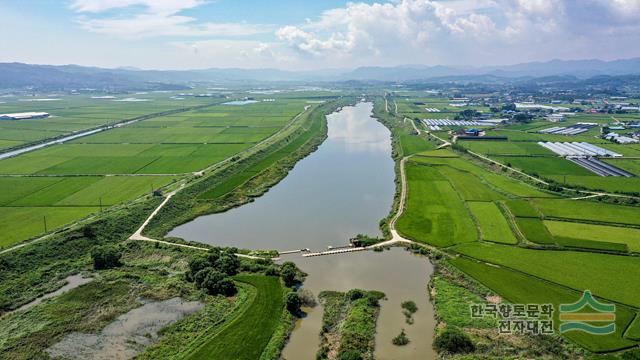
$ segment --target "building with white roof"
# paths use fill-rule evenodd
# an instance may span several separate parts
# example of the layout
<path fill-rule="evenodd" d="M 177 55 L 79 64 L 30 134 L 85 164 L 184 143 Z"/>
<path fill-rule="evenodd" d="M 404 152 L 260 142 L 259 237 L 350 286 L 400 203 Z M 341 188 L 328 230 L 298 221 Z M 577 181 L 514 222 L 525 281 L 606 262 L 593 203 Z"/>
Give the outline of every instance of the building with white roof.
<path fill-rule="evenodd" d="M 16 113 L 0 114 L 0 120 L 20 120 L 29 119 L 42 118 L 46 118 L 50 116 L 50 114 L 45 112 L 23 112 L 21 113 Z"/>

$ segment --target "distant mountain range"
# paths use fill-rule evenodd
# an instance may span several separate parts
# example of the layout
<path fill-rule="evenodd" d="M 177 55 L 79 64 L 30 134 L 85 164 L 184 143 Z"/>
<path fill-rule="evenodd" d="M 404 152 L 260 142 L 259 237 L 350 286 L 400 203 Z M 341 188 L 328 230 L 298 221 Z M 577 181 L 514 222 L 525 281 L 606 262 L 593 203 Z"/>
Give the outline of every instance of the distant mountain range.
<path fill-rule="evenodd" d="M 544 62 L 534 62 L 504 66 L 480 67 L 459 67 L 412 65 L 389 67 L 361 67 L 351 70 L 290 71 L 275 69 L 258 69 L 216 68 L 201 70 L 142 70 L 134 68 L 123 68 L 109 69 L 71 65 L 58 66 L 46 65 L 34 65 L 19 63 L 0 63 L 0 88 L 8 89 L 32 88 L 36 90 L 65 90 L 86 88 L 101 90 L 156 90 L 183 89 L 196 83 L 300 82 L 315 82 L 322 81 L 333 82 L 356 81 L 405 82 L 425 81 L 436 82 L 464 82 L 493 83 L 527 81 L 539 78 L 573 80 L 577 81 L 602 76 L 640 75 L 640 58 L 610 61 L 594 60 L 555 60 Z"/>

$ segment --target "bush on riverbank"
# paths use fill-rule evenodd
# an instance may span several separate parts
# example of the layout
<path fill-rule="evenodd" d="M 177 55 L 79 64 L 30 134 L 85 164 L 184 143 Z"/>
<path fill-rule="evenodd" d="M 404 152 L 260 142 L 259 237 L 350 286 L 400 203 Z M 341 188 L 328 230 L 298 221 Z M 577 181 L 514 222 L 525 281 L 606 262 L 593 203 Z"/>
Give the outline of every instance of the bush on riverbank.
<path fill-rule="evenodd" d="M 475 350 L 475 346 L 468 335 L 457 328 L 453 327 L 447 327 L 444 331 L 437 335 L 434 341 L 434 347 L 437 351 L 451 354 L 466 353 L 472 352 Z"/>

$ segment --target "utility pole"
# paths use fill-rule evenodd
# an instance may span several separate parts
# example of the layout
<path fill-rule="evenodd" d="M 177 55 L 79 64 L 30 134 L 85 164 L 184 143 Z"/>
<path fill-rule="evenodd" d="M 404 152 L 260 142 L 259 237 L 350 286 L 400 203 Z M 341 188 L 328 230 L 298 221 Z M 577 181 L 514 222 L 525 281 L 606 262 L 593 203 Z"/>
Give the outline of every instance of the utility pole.
<path fill-rule="evenodd" d="M 103 211 L 102 198 L 103 197 L 99 197 L 100 211 L 101 212 Z"/>
<path fill-rule="evenodd" d="M 47 215 L 43 216 L 44 227 L 44 231 L 46 234 L 47 230 L 47 225 L 46 216 Z"/>

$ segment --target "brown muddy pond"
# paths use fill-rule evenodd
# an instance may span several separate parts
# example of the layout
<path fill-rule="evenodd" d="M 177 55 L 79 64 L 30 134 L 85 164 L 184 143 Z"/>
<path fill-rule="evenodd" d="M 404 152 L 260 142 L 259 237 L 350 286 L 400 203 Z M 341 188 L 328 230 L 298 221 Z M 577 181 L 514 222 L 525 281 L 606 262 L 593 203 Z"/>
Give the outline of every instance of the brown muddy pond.
<path fill-rule="evenodd" d="M 383 291 L 388 298 L 381 301 L 381 309 L 377 327 L 375 358 L 382 360 L 435 359 L 435 354 L 431 347 L 435 324 L 432 305 L 428 300 L 427 281 L 434 269 L 426 257 L 414 255 L 401 247 L 382 252 L 367 251 L 336 255 L 304 258 L 300 257 L 290 258 L 303 270 L 309 274 L 303 286 L 317 295 L 325 290 L 347 291 L 354 288 Z M 319 335 L 322 323 L 322 306 L 318 305 L 314 308 L 306 310 L 308 316 L 299 321 L 283 354 L 284 358 L 289 360 L 302 359 L 315 359 L 315 354 L 319 347 Z M 411 300 L 416 303 L 418 310 L 413 316 L 414 324 L 407 324 L 402 313 L 401 302 Z M 391 341 L 403 328 L 411 342 L 405 346 L 394 346 Z"/>

